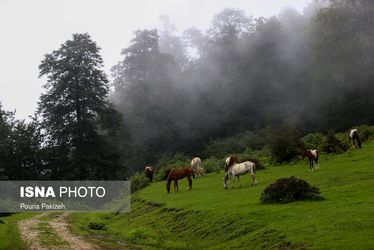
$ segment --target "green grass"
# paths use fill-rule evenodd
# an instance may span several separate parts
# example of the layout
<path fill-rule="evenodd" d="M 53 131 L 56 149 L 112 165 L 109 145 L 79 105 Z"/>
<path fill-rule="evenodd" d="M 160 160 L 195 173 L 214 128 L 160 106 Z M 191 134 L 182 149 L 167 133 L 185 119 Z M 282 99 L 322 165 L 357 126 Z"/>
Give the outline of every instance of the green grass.
<path fill-rule="evenodd" d="M 300 161 L 291 165 L 272 167 L 257 172 L 258 184 L 255 188 L 250 186 L 250 175 L 241 177 L 242 188 L 223 189 L 222 173 L 209 175 L 193 181 L 193 191 L 187 191 L 187 180 L 181 180 L 179 185 L 180 193 L 167 194 L 164 182 L 155 183 L 132 195 L 132 212 L 128 214 L 71 214 L 73 232 L 117 246 L 123 245 L 148 249 L 161 248 L 167 249 L 226 248 L 267 249 L 373 249 L 374 242 L 374 142 L 364 144 L 362 150 L 352 150 L 340 155 L 321 155 L 321 169 L 310 174 L 307 161 Z M 312 201 L 265 205 L 259 203 L 260 194 L 266 186 L 280 177 L 296 176 L 319 188 L 325 201 Z M 90 221 L 105 223 L 107 229 L 100 232 L 87 228 Z"/>
<path fill-rule="evenodd" d="M 42 221 L 38 224 L 37 229 L 39 233 L 38 238 L 39 236 L 40 241 L 43 246 L 55 247 L 64 246 L 68 245 L 68 242 L 64 241 L 61 237 L 59 237 L 49 224 L 47 221 Z"/>
<path fill-rule="evenodd" d="M 26 245 L 25 244 L 21 239 L 21 236 L 18 230 L 17 222 L 20 220 L 27 219 L 32 217 L 35 216 L 35 213 L 18 213 L 10 216 L 2 217 L 0 218 L 4 223 L 0 223 L 0 248 L 1 250 L 10 249 L 25 249 Z"/>

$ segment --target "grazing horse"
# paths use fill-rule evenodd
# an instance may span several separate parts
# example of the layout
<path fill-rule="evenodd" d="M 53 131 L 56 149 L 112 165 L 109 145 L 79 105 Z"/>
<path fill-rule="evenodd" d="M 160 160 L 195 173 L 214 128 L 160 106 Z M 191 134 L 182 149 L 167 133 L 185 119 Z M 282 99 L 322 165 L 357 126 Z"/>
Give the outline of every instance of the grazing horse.
<path fill-rule="evenodd" d="M 225 163 L 225 174 L 229 169 L 230 167 L 238 161 L 238 158 L 234 155 L 230 155 L 230 156 L 226 158 Z"/>
<path fill-rule="evenodd" d="M 205 175 L 205 172 L 203 168 L 199 166 L 200 167 L 197 167 L 196 177 L 199 176 L 200 177 Z"/>
<path fill-rule="evenodd" d="M 358 147 L 361 149 L 361 144 L 357 129 L 351 129 L 349 135 L 349 143 L 351 143 L 352 141 L 353 146 Z"/>
<path fill-rule="evenodd" d="M 153 179 L 153 177 L 154 171 L 152 166 L 146 166 L 144 171 L 145 173 L 145 174 L 150 181 L 151 183 Z"/>
<path fill-rule="evenodd" d="M 189 184 L 188 190 L 191 190 L 192 188 L 192 181 L 191 176 L 195 176 L 194 175 L 192 168 L 188 167 L 185 167 L 185 168 L 174 169 L 170 171 L 170 172 L 167 178 L 166 185 L 167 193 L 170 193 L 170 186 L 172 181 L 174 181 L 174 192 L 178 192 L 178 180 L 187 177 Z"/>
<path fill-rule="evenodd" d="M 316 150 L 304 150 L 301 156 L 303 160 L 306 157 L 308 157 L 310 169 L 310 171 L 313 171 L 314 169 L 314 160 L 316 164 L 316 169 L 319 169 L 319 152 Z"/>
<path fill-rule="evenodd" d="M 224 188 L 227 189 L 228 187 L 229 180 L 232 176 L 235 180 L 235 177 L 237 177 L 239 185 L 239 187 L 241 186 L 240 181 L 240 175 L 243 175 L 249 172 L 251 172 L 250 173 L 252 177 L 252 186 L 253 186 L 257 183 L 256 176 L 256 164 L 250 161 L 240 163 L 236 163 L 229 168 L 224 177 Z"/>
<path fill-rule="evenodd" d="M 195 175 L 197 174 L 197 169 L 200 165 L 201 163 L 201 159 L 198 157 L 196 157 L 192 159 L 191 163 L 191 167 Z M 194 177 L 195 179 L 195 176 Z"/>

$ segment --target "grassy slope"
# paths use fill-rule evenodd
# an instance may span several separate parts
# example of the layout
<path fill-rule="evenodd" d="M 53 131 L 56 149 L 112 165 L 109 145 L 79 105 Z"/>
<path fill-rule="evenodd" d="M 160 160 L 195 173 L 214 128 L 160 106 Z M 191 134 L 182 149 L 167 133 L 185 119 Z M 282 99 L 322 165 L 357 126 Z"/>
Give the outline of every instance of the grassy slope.
<path fill-rule="evenodd" d="M 25 245 L 21 238 L 20 234 L 17 227 L 17 221 L 30 218 L 36 214 L 34 213 L 19 213 L 10 216 L 4 217 L 0 217 L 0 218 L 4 223 L 5 224 L 0 224 L 0 248 L 1 250 L 6 249 L 24 249 Z"/>
<path fill-rule="evenodd" d="M 224 190 L 222 180 L 223 174 L 213 174 L 194 181 L 192 191 L 187 191 L 187 180 L 180 181 L 180 193 L 166 195 L 165 182 L 155 183 L 133 195 L 132 214 L 72 214 L 71 219 L 73 232 L 91 237 L 98 236 L 102 240 L 121 242 L 134 247 L 139 246 L 143 248 L 217 248 L 232 247 L 252 249 L 296 248 L 319 249 L 335 249 L 339 247 L 346 249 L 371 249 L 374 245 L 374 142 L 365 143 L 362 150 L 352 150 L 340 155 L 321 155 L 321 170 L 309 173 L 306 160 L 296 164 L 269 168 L 263 171 L 258 171 L 258 186 L 250 187 L 250 175 L 241 177 L 242 187 Z M 319 187 L 325 200 L 316 202 L 298 202 L 280 205 L 263 205 L 258 203 L 262 190 L 279 177 L 295 176 L 306 180 L 313 185 Z M 87 228 L 88 221 L 101 221 L 107 224 L 107 231 L 95 231 Z M 113 246 L 118 243 L 108 243 Z"/>

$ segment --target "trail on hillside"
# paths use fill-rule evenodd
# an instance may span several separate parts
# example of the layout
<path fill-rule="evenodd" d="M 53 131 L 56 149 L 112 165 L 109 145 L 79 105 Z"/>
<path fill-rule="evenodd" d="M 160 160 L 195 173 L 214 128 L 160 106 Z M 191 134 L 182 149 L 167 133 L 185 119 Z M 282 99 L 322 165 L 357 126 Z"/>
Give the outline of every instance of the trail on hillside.
<path fill-rule="evenodd" d="M 29 250 L 48 250 L 48 248 L 46 247 L 42 247 L 42 246 L 39 239 L 39 234 L 37 230 L 38 223 L 41 221 L 38 219 L 46 214 L 40 214 L 36 216 L 35 216 L 30 219 L 22 220 L 18 222 L 18 228 L 23 239 L 27 244 Z"/>
<path fill-rule="evenodd" d="M 41 222 L 40 218 L 47 214 L 45 213 L 36 216 L 30 219 L 19 221 L 18 226 L 22 237 L 27 244 L 29 250 L 60 250 L 64 249 L 73 250 L 95 250 L 100 248 L 71 233 L 68 221 L 68 217 L 66 213 L 62 214 L 56 215 L 57 216 L 48 222 L 52 228 L 60 238 L 68 243 L 68 245 L 62 246 L 45 246 L 40 242 L 39 233 L 37 227 L 40 222 Z"/>

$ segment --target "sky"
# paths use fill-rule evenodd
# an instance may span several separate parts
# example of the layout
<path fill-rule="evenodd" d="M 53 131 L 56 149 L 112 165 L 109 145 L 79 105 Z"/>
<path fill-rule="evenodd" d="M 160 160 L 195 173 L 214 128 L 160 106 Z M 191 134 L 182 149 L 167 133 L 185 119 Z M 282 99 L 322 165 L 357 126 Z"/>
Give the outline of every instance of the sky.
<path fill-rule="evenodd" d="M 214 15 L 226 8 L 240 8 L 250 15 L 257 17 L 261 16 L 268 17 L 276 15 L 284 9 L 290 7 L 302 12 L 303 8 L 312 0 L 171 0 L 0 0 L 0 101 L 2 108 L 8 111 L 16 111 L 17 119 L 26 119 L 35 112 L 45 78 L 38 78 L 39 73 L 38 67 L 44 55 L 58 49 L 62 43 L 71 38 L 73 33 L 81 33 L 88 32 L 102 49 L 101 54 L 104 60 L 104 69 L 109 76 L 111 67 L 121 60 L 120 51 L 130 45 L 134 30 L 163 27 L 159 16 L 168 15 L 180 33 L 192 25 L 206 31 Z"/>

